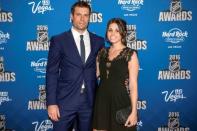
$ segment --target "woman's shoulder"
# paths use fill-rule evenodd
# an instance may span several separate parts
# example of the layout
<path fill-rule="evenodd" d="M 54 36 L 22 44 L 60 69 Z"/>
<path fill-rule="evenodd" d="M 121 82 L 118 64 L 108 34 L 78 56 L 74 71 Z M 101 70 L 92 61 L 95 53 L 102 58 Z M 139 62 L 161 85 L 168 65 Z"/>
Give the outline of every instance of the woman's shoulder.
<path fill-rule="evenodd" d="M 126 47 L 124 55 L 125 55 L 127 61 L 129 61 L 134 53 L 138 54 L 137 53 L 137 50 L 133 49 L 129 47 Z"/>
<path fill-rule="evenodd" d="M 106 56 L 109 49 L 107 47 L 103 47 L 99 50 L 98 54 L 99 60 L 101 57 L 105 57 Z"/>
<path fill-rule="evenodd" d="M 110 47 L 103 47 L 99 50 L 99 54 L 100 53 L 104 54 L 108 52 L 109 48 Z"/>
<path fill-rule="evenodd" d="M 126 52 L 131 53 L 135 52 L 136 54 L 137 52 L 138 51 L 129 47 L 126 47 Z"/>

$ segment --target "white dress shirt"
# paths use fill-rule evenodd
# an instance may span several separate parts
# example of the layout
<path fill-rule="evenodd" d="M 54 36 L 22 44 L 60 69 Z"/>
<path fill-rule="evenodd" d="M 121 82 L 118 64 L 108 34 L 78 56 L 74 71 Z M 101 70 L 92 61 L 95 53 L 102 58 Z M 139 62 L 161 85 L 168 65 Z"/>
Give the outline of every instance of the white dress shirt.
<path fill-rule="evenodd" d="M 86 61 L 91 51 L 91 47 L 90 42 L 89 32 L 86 30 L 82 33 L 84 34 L 81 34 L 78 32 L 72 27 L 71 30 L 72 33 L 77 47 L 79 53 L 81 56 L 80 43 L 80 35 L 83 35 L 83 38 L 85 46 L 85 61 Z"/>
<path fill-rule="evenodd" d="M 80 43 L 80 35 L 83 35 L 83 37 L 85 48 L 85 61 L 86 61 L 91 51 L 90 38 L 89 33 L 86 29 L 83 33 L 84 34 L 81 34 L 78 32 L 72 27 L 71 30 L 72 33 L 77 47 L 79 53 L 81 56 Z M 83 82 L 81 89 L 81 93 L 83 93 L 85 88 L 84 81 Z"/>

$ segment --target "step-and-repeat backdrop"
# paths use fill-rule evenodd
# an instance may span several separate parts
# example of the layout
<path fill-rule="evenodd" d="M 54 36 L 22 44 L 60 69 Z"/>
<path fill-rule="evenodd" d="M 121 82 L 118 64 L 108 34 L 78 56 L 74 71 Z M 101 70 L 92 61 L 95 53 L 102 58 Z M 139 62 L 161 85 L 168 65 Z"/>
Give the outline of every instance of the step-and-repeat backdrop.
<path fill-rule="evenodd" d="M 197 131 L 197 106 L 196 101 L 197 71 L 195 66 L 197 65 L 197 55 L 196 51 L 197 47 L 197 29 L 196 31 L 197 15 L 197 1 L 193 0 L 98 0 L 86 0 L 92 7 L 92 12 L 90 20 L 89 30 L 101 36 L 105 37 L 106 25 L 107 21 L 114 17 L 124 18 L 127 22 L 128 35 L 127 39 L 129 47 L 138 50 L 140 64 L 139 79 L 139 95 L 138 108 L 139 112 L 138 131 Z M 45 101 L 46 101 L 45 86 L 45 79 L 47 60 L 47 55 L 50 43 L 49 44 L 50 37 L 69 29 L 71 25 L 70 18 L 70 7 L 76 0 L 0 0 L 0 131 L 48 131 L 52 130 L 53 126 L 47 115 Z"/>

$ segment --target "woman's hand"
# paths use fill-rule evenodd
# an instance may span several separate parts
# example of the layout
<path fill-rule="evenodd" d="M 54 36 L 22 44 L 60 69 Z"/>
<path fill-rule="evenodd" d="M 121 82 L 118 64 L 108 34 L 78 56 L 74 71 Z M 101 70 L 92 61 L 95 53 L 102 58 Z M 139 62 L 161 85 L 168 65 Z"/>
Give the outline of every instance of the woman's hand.
<path fill-rule="evenodd" d="M 131 127 L 136 125 L 137 123 L 137 113 L 133 113 L 133 111 L 129 116 L 125 124 L 126 127 Z"/>

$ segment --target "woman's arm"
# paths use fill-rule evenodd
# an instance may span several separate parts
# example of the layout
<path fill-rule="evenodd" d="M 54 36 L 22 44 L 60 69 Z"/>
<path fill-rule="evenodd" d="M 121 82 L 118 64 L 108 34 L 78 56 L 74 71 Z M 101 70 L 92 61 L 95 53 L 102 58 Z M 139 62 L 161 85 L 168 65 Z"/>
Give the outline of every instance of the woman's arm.
<path fill-rule="evenodd" d="M 98 78 L 100 76 L 99 63 L 98 57 L 97 55 L 96 62 L 96 77 Z"/>
<path fill-rule="evenodd" d="M 129 127 L 137 124 L 137 109 L 138 93 L 138 83 L 137 85 L 138 79 L 138 75 L 139 65 L 137 55 L 136 51 L 135 53 L 134 51 L 131 57 L 131 59 L 128 63 L 129 75 L 129 83 L 130 95 L 131 103 L 132 111 L 125 125 Z"/>

